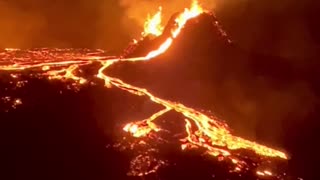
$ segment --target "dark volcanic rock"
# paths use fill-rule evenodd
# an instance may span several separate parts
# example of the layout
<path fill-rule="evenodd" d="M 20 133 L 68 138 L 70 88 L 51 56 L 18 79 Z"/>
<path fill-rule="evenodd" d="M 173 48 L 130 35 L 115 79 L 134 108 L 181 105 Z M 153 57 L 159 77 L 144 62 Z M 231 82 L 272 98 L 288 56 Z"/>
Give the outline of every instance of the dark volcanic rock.
<path fill-rule="evenodd" d="M 307 63 L 301 64 L 300 60 L 283 58 L 247 52 L 237 47 L 236 42 L 230 42 L 229 38 L 217 25 L 214 17 L 205 14 L 188 22 L 180 34 L 166 53 L 148 61 L 114 65 L 107 73 L 113 76 L 119 77 L 129 83 L 146 88 L 158 96 L 175 101 L 181 102 L 189 106 L 210 111 L 228 122 L 238 135 L 269 145 L 286 149 L 293 158 L 293 162 L 290 166 L 300 174 L 308 175 L 312 170 L 313 165 L 311 161 L 313 155 L 309 154 L 307 159 L 298 157 L 306 151 L 299 147 L 306 143 L 312 146 L 312 140 L 297 140 L 297 145 L 293 148 L 292 134 L 298 135 L 300 130 L 307 133 L 306 138 L 312 139 L 312 131 L 308 131 L 309 127 L 308 123 L 314 125 L 317 117 L 313 110 L 318 105 L 315 100 L 318 96 L 319 85 L 317 76 L 319 63 L 311 59 Z M 158 46 L 145 45 L 142 41 L 141 49 L 153 49 Z M 305 169 L 300 166 L 301 161 L 305 164 L 310 164 L 310 168 Z M 152 39 L 147 43 L 152 45 Z"/>
<path fill-rule="evenodd" d="M 128 82 L 148 89 L 161 97 L 171 100 L 178 101 L 195 108 L 208 110 L 226 120 L 235 130 L 235 134 L 267 144 L 286 149 L 293 158 L 289 162 L 289 169 L 299 175 L 309 175 L 313 166 L 312 161 L 316 150 L 312 148 L 315 139 L 311 133 L 317 115 L 308 111 L 315 106 L 311 100 L 320 94 L 313 94 L 319 86 L 312 77 L 316 74 L 316 67 L 307 66 L 303 67 L 293 64 L 290 60 L 247 53 L 237 47 L 235 43 L 231 43 L 221 30 L 212 15 L 203 15 L 190 21 L 166 53 L 152 60 L 145 62 L 115 64 L 107 73 Z M 1 131 L 4 144 L 3 162 L 6 168 L 2 179 L 138 179 L 126 176 L 132 156 L 109 147 L 118 141 L 124 123 L 144 118 L 159 108 L 145 98 L 137 97 L 115 89 L 106 89 L 100 84 L 93 86 L 86 86 L 75 90 L 64 83 L 42 79 L 26 77 L 29 82 L 24 88 L 6 90 L 11 86 L 6 73 L 0 75 L 6 81 L 0 81 L 0 95 L 5 97 L 9 91 L 11 97 L 22 98 L 23 106 L 0 113 Z M 199 151 L 195 152 L 191 151 L 183 153 L 173 142 L 160 147 L 162 156 L 171 161 L 169 166 L 161 169 L 155 174 L 144 178 L 148 179 L 258 179 L 253 168 L 250 172 L 241 174 L 229 172 L 230 162 L 220 162 L 215 159 L 201 156 Z M 142 54 L 158 46 L 164 36 L 157 39 L 141 42 L 128 57 Z M 176 121 L 181 117 L 173 113 L 164 118 Z M 1 104 L 2 109 L 7 109 Z"/>

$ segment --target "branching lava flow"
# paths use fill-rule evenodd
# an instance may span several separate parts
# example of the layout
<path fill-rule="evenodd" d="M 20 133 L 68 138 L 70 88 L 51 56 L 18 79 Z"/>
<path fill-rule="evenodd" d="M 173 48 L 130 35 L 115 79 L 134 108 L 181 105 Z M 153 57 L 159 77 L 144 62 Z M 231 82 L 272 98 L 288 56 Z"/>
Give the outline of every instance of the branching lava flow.
<path fill-rule="evenodd" d="M 16 72 L 31 69 L 39 70 L 43 76 L 53 79 L 63 80 L 70 79 L 79 85 L 88 83 L 88 79 L 78 76 L 75 72 L 81 70 L 81 66 L 89 65 L 95 63 L 100 63 L 101 67 L 95 76 L 103 80 L 107 88 L 115 87 L 135 95 L 140 96 L 148 97 L 151 101 L 164 107 L 162 110 L 143 120 L 126 124 L 123 129 L 134 137 L 139 138 L 147 137 L 151 133 L 155 133 L 163 130 L 154 122 L 157 118 L 170 111 L 175 111 L 183 115 L 185 119 L 185 125 L 186 137 L 181 140 L 181 148 L 184 150 L 189 148 L 200 147 L 205 149 L 207 154 L 214 156 L 221 156 L 232 159 L 234 163 L 239 165 L 238 170 L 242 167 L 241 161 L 233 155 L 233 150 L 244 149 L 253 150 L 257 155 L 287 159 L 287 155 L 285 153 L 233 135 L 230 131 L 229 127 L 223 122 L 216 118 L 208 116 L 201 112 L 177 102 L 174 102 L 157 97 L 146 89 L 134 86 L 127 83 L 116 77 L 111 77 L 106 74 L 106 70 L 113 64 L 134 61 L 144 61 L 149 60 L 165 52 L 171 45 L 189 19 L 194 18 L 205 12 L 196 1 L 193 1 L 192 7 L 186 9 L 175 19 L 176 25 L 171 31 L 171 36 L 166 38 L 159 48 L 151 51 L 145 56 L 141 57 L 127 58 L 122 58 L 100 55 L 104 53 L 101 49 L 96 53 L 86 53 L 90 55 L 82 56 L 79 54 L 74 54 L 70 57 L 68 53 L 64 53 L 59 62 L 55 56 L 55 61 L 44 61 L 40 59 L 33 59 L 32 54 L 44 56 L 52 56 L 43 49 L 40 51 L 29 51 L 30 57 L 26 58 L 13 57 L 13 54 L 21 50 L 11 49 L 6 49 L 0 53 L 0 57 L 3 61 L 0 65 L 0 70 L 5 71 Z M 145 25 L 145 29 L 143 36 L 150 34 L 154 36 L 160 36 L 164 28 L 161 26 L 161 6 L 158 13 L 154 17 L 150 17 Z M 260 172 L 256 174 L 271 175 L 270 171 Z M 20 99 L 16 104 L 21 104 Z"/>

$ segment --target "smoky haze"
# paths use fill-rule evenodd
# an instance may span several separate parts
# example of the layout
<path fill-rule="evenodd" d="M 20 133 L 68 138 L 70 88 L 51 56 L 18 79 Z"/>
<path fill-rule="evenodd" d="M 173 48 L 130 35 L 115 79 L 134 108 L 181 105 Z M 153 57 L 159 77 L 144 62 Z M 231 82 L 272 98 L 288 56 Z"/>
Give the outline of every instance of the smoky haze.
<path fill-rule="evenodd" d="M 35 47 L 84 47 L 91 48 L 100 47 L 106 49 L 116 49 L 125 46 L 129 39 L 128 32 L 121 26 L 121 20 L 125 11 L 119 5 L 119 1 L 97 1 L 99 0 L 90 1 L 82 0 L 73 2 L 60 0 L 53 1 L 33 0 L 20 0 L 8 1 L 0 0 L 0 47 L 26 48 Z"/>
<path fill-rule="evenodd" d="M 120 49 L 124 48 L 132 38 L 138 38 L 142 30 L 143 24 L 149 12 L 152 14 L 157 11 L 159 6 L 163 6 L 164 24 L 174 12 L 180 11 L 184 8 L 190 5 L 191 0 L 160 0 L 156 1 L 144 0 L 82 0 L 74 2 L 59 0 L 54 1 L 32 0 L 14 0 L 10 1 L 0 0 L 0 47 L 26 48 L 33 47 L 76 47 L 101 48 L 109 50 Z M 233 39 L 243 48 L 250 51 L 257 51 L 263 53 L 292 58 L 302 58 L 315 56 L 319 46 L 318 42 L 319 38 L 316 16 L 316 4 L 310 1 L 291 1 L 287 0 L 281 1 L 271 1 L 263 0 L 259 1 L 247 0 L 198 0 L 207 9 L 215 11 L 222 24 Z"/>
<path fill-rule="evenodd" d="M 169 56 L 171 61 L 165 61 L 164 68 L 172 68 L 170 73 L 154 73 L 150 67 L 138 71 L 134 68 L 122 72 L 136 81 L 141 82 L 150 77 L 159 76 L 155 79 L 149 79 L 150 86 L 156 86 L 172 95 L 173 92 L 183 100 L 190 100 L 190 106 L 205 105 L 204 109 L 212 110 L 220 117 L 226 120 L 236 132 L 250 139 L 261 138 L 261 143 L 270 144 L 280 147 L 290 147 L 303 154 L 298 159 L 299 164 L 304 165 L 314 160 L 314 154 L 319 154 L 314 145 L 307 142 L 315 139 L 312 128 L 318 127 L 319 111 L 315 110 L 319 104 L 319 66 L 320 30 L 318 10 L 320 1 L 301 0 L 198 0 L 206 9 L 213 10 L 224 29 L 239 51 L 249 55 L 259 53 L 257 57 L 249 60 L 246 56 L 242 59 L 231 53 L 229 55 L 229 62 L 224 55 L 201 62 L 205 57 L 195 59 L 195 53 L 194 49 L 204 47 L 197 44 L 203 43 L 211 35 L 204 34 L 184 44 L 195 42 L 193 49 L 187 51 L 182 48 L 179 59 L 178 53 Z M 0 0 L 0 48 L 31 48 L 36 47 L 81 48 L 98 48 L 120 52 L 134 38 L 139 38 L 145 19 L 149 13 L 153 14 L 157 11 L 159 6 L 163 6 L 163 26 L 172 14 L 190 5 L 191 0 L 80 0 L 76 1 L 58 0 Z M 138 76 L 149 70 L 151 75 Z M 313 153 L 309 152 L 303 149 L 312 149 Z M 261 59 L 261 54 L 265 55 L 266 59 Z M 179 64 L 175 61 L 180 60 L 184 61 Z M 190 63 L 187 58 L 195 60 Z M 158 67 L 160 63 L 153 66 Z M 295 152 L 291 152 L 295 156 Z"/>
<path fill-rule="evenodd" d="M 24 48 L 37 47 L 77 47 L 100 48 L 111 50 L 124 48 L 132 38 L 137 38 L 143 29 L 143 23 L 149 13 L 154 14 L 160 5 L 164 7 L 165 16 L 163 20 L 167 20 L 174 12 L 182 10 L 184 7 L 188 7 L 191 1 L 147 1 L 135 0 L 131 1 L 125 0 L 82 0 L 74 2 L 59 0 L 53 1 L 33 0 L 29 1 L 25 0 L 18 0 L 10 1 L 0 0 L 0 47 Z"/>
<path fill-rule="evenodd" d="M 182 1 L 178 0 L 82 0 L 75 2 L 60 0 L 51 1 L 37 0 L 14 0 L 8 1 L 0 0 L 0 48 L 10 47 L 15 48 L 48 47 L 75 47 L 98 48 L 109 50 L 120 50 L 126 46 L 131 39 L 139 37 L 145 19 L 149 13 L 155 13 L 159 6 L 163 6 L 164 24 L 170 18 L 171 14 L 182 10 L 191 4 L 191 0 Z M 312 66 L 310 59 L 314 58 L 319 48 L 319 40 L 316 11 L 311 1 L 301 1 L 297 2 L 288 0 L 278 1 L 263 0 L 259 1 L 251 0 L 199 0 L 205 9 L 213 10 L 228 34 L 238 48 L 248 52 L 256 52 L 269 55 L 288 58 L 286 66 L 294 66 L 294 71 L 299 68 Z M 238 126 L 248 129 L 248 125 L 252 125 L 253 130 L 257 119 L 263 119 L 267 112 L 274 122 L 280 121 L 290 114 L 304 118 L 313 107 L 314 92 L 304 80 L 291 83 L 281 82 L 285 88 L 281 89 L 274 87 L 274 83 L 266 77 L 261 77 L 254 80 L 244 76 L 247 72 L 254 72 L 255 69 L 246 68 L 245 72 L 238 73 L 235 78 L 225 79 L 219 87 L 223 93 L 220 97 L 225 97 L 218 103 L 222 108 L 224 103 L 230 102 L 225 109 L 233 109 L 238 112 L 233 117 L 229 111 L 222 114 L 231 116 L 225 119 L 240 119 Z M 245 95 L 250 93 L 250 89 L 255 89 L 257 96 L 251 99 Z M 223 58 L 215 59 L 218 65 Z M 227 101 L 228 97 L 237 101 Z M 236 77 L 243 77 L 241 82 Z M 228 66 L 222 72 L 228 71 Z M 224 73 L 216 75 L 223 77 Z M 205 96 L 212 93 L 208 91 Z M 273 104 L 277 99 L 279 103 Z M 275 125 L 271 123 L 275 130 Z"/>

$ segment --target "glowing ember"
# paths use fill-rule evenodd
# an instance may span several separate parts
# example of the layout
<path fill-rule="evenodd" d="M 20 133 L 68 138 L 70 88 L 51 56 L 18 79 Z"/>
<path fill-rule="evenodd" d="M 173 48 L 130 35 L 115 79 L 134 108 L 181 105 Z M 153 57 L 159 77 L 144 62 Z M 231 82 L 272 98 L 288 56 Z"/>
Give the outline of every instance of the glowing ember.
<path fill-rule="evenodd" d="M 268 171 L 269 170 L 266 170 L 262 171 L 258 171 L 255 173 L 259 176 L 273 176 L 272 172 Z"/>
<path fill-rule="evenodd" d="M 153 122 L 159 117 L 170 111 L 174 111 L 184 116 L 185 120 L 185 127 L 186 137 L 181 140 L 181 148 L 184 150 L 191 148 L 201 148 L 205 149 L 207 154 L 214 156 L 218 156 L 230 159 L 232 163 L 237 165 L 235 170 L 240 171 L 242 167 L 242 161 L 233 156 L 233 150 L 244 149 L 252 150 L 257 154 L 264 156 L 287 159 L 287 155 L 283 152 L 279 151 L 233 135 L 225 123 L 214 117 L 208 116 L 201 112 L 177 102 L 173 102 L 155 96 L 146 89 L 137 87 L 124 82 L 120 79 L 113 77 L 107 76 L 105 72 L 110 66 L 116 63 L 135 61 L 144 61 L 156 57 L 165 52 L 171 45 L 189 19 L 199 16 L 204 10 L 198 5 L 197 1 L 193 1 L 192 6 L 188 9 L 186 9 L 175 19 L 176 25 L 171 31 L 171 37 L 169 37 L 161 44 L 159 48 L 151 51 L 145 57 L 139 57 L 122 59 L 101 55 L 103 51 L 96 52 L 86 56 L 81 56 L 78 54 L 71 54 L 65 53 L 62 59 L 70 59 L 67 61 L 64 60 L 46 61 L 33 60 L 32 57 L 28 59 L 12 58 L 10 53 L 13 53 L 18 50 L 8 49 L 2 53 L 0 50 L 0 58 L 10 62 L 7 64 L 0 64 L 0 70 L 9 71 L 17 71 L 29 69 L 38 69 L 42 75 L 52 79 L 58 79 L 60 80 L 69 79 L 74 81 L 80 85 L 89 81 L 85 78 L 80 76 L 78 71 L 84 66 L 92 64 L 94 62 L 100 63 L 101 67 L 95 76 L 103 80 L 106 87 L 110 87 L 114 86 L 134 95 L 147 97 L 153 102 L 164 107 L 164 109 L 154 114 L 150 117 L 141 121 L 137 121 L 129 123 L 124 126 L 123 130 L 129 133 L 136 138 L 148 137 L 152 133 L 156 133 L 162 130 Z M 151 34 L 157 36 L 161 35 L 163 28 L 161 25 L 161 7 L 158 13 L 146 22 L 144 35 Z M 257 175 L 262 176 L 270 176 L 273 174 L 268 171 L 257 171 Z M 135 161 L 151 161 L 149 158 L 139 156 Z M 48 56 L 48 53 L 43 52 L 31 51 L 27 53 L 40 53 L 40 56 Z M 15 100 L 16 105 L 21 104 L 22 100 Z M 148 171 L 153 173 L 153 170 Z"/>

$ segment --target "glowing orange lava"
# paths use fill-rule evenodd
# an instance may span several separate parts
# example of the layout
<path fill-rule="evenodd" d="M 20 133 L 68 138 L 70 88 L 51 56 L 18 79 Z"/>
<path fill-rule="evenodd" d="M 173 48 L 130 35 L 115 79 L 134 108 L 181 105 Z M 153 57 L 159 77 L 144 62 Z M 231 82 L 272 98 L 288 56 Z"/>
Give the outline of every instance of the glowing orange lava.
<path fill-rule="evenodd" d="M 152 121 L 159 116 L 170 110 L 173 110 L 182 114 L 186 117 L 186 131 L 188 135 L 186 139 L 188 143 L 199 147 L 203 147 L 207 149 L 209 154 L 214 155 L 221 155 L 228 156 L 232 153 L 228 150 L 243 149 L 249 149 L 254 151 L 260 155 L 274 157 L 278 157 L 286 159 L 287 157 L 285 153 L 258 144 L 232 135 L 227 125 L 216 119 L 211 118 L 200 112 L 176 102 L 172 102 L 156 97 L 145 89 L 136 87 L 128 84 L 117 78 L 110 77 L 105 75 L 104 72 L 109 66 L 118 61 L 114 60 L 111 62 L 103 63 L 103 67 L 99 70 L 98 77 L 105 80 L 105 84 L 112 85 L 139 96 L 148 96 L 150 100 L 165 107 L 166 108 L 147 119 L 142 121 L 127 124 L 124 128 L 125 131 L 129 132 L 136 137 L 141 137 L 152 131 L 159 132 L 159 128 Z M 176 22 L 178 26 L 176 29 L 172 30 L 172 37 L 170 37 L 157 49 L 152 51 L 145 57 L 126 59 L 121 59 L 121 61 L 136 61 L 147 60 L 163 53 L 169 48 L 173 41 L 173 38 L 177 37 L 183 27 L 188 20 L 197 16 L 204 12 L 197 2 L 194 0 L 190 9 L 185 9 L 185 11 L 177 17 Z M 196 126 L 197 130 L 192 132 L 192 126 Z M 193 125 L 192 125 L 191 121 L 193 121 Z M 183 147 L 188 147 L 184 145 Z"/>
<path fill-rule="evenodd" d="M 150 35 L 159 36 L 162 34 L 164 28 L 161 24 L 162 20 L 162 7 L 159 7 L 159 9 L 157 13 L 152 17 L 151 18 L 149 14 L 147 20 L 145 21 L 144 28 L 144 32 L 141 34 L 144 36 Z"/>
<path fill-rule="evenodd" d="M 184 150 L 189 148 L 200 147 L 206 149 L 207 154 L 214 156 L 221 155 L 225 157 L 231 157 L 233 163 L 240 164 L 238 168 L 242 167 L 238 159 L 232 157 L 233 152 L 233 150 L 242 149 L 246 149 L 254 151 L 258 155 L 288 159 L 285 153 L 233 135 L 227 125 L 215 117 L 211 117 L 201 112 L 177 102 L 174 102 L 157 97 L 146 89 L 134 86 L 127 83 L 118 78 L 106 75 L 106 70 L 112 65 L 116 63 L 135 61 L 143 61 L 151 59 L 164 53 L 170 47 L 174 40 L 179 34 L 188 20 L 196 17 L 205 12 L 200 6 L 197 1 L 193 1 L 192 5 L 189 9 L 187 8 L 175 19 L 176 25 L 171 31 L 171 35 L 162 43 L 158 49 L 152 50 L 144 57 L 126 58 L 114 58 L 107 56 L 103 56 L 95 55 L 83 57 L 79 56 L 74 56 L 67 61 L 56 61 L 42 62 L 27 60 L 29 61 L 20 61 L 20 59 L 15 59 L 13 63 L 9 64 L 0 64 L 0 70 L 11 71 L 19 71 L 29 69 L 40 69 L 44 75 L 52 79 L 70 79 L 80 84 L 88 82 L 86 78 L 78 76 L 77 72 L 82 66 L 91 64 L 95 62 L 101 63 L 101 68 L 97 72 L 96 77 L 104 80 L 105 86 L 109 88 L 113 86 L 135 95 L 147 97 L 153 102 L 164 107 L 164 109 L 143 120 L 129 123 L 124 126 L 123 130 L 129 133 L 134 137 L 139 138 L 146 137 L 151 133 L 155 133 L 162 130 L 154 121 L 159 117 L 170 111 L 175 111 L 183 115 L 185 119 L 185 125 L 186 137 L 181 140 L 181 148 Z M 163 28 L 161 25 L 161 7 L 158 13 L 152 18 L 146 21 L 144 34 L 152 34 L 156 36 L 161 35 Z M 0 57 L 6 56 L 16 49 L 8 49 L 0 53 Z M 270 175 L 272 172 L 266 171 L 264 172 L 256 172 L 260 175 Z M 17 104 L 21 103 L 19 100 Z"/>

